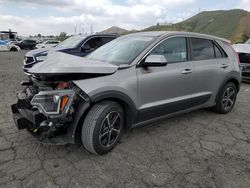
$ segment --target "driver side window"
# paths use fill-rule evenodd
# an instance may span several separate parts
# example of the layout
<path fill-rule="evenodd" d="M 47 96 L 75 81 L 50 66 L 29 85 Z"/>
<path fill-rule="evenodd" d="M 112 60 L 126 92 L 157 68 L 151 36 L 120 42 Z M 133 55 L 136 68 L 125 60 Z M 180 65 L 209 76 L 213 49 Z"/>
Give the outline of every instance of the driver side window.
<path fill-rule="evenodd" d="M 91 50 L 94 50 L 100 47 L 101 45 L 102 47 L 102 42 L 101 37 L 96 37 L 94 38 L 93 38 L 87 41 L 86 44 L 87 45 L 89 45 Z"/>
<path fill-rule="evenodd" d="M 167 60 L 168 63 L 180 62 L 187 61 L 187 51 L 186 38 L 184 37 L 175 37 L 167 39 L 154 48 L 151 52 L 150 55 L 164 55 Z"/>

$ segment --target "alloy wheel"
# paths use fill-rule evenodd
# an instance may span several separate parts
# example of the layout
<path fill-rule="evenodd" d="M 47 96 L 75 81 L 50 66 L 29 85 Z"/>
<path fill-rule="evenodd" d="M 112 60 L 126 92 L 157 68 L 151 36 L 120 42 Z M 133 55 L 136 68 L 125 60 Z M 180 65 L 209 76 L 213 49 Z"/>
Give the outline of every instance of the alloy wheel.
<path fill-rule="evenodd" d="M 233 87 L 229 87 L 224 91 L 222 99 L 222 104 L 223 108 L 227 111 L 231 109 L 233 106 L 235 102 L 236 94 L 236 92 L 234 88 Z"/>
<path fill-rule="evenodd" d="M 112 146 L 116 141 L 121 131 L 122 126 L 121 117 L 120 113 L 116 111 L 112 111 L 105 117 L 100 128 L 99 135 L 99 140 L 101 145 L 106 148 Z"/>

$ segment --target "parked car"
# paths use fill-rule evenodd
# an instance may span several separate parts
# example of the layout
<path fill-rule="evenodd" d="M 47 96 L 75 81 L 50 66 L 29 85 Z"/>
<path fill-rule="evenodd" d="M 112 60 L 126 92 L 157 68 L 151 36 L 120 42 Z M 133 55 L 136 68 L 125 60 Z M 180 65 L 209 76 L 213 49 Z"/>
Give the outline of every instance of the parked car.
<path fill-rule="evenodd" d="M 28 73 L 28 70 L 34 65 L 45 60 L 46 59 L 48 54 L 51 53 L 57 52 L 61 52 L 74 55 L 83 57 L 87 55 L 96 49 L 104 44 L 105 44 L 118 37 L 117 35 L 103 34 L 94 34 L 96 35 L 91 35 L 87 36 L 83 35 L 76 35 L 69 38 L 65 40 L 52 49 L 44 48 L 30 51 L 25 55 L 24 60 L 24 64 L 23 69 L 25 73 Z"/>
<path fill-rule="evenodd" d="M 0 40 L 0 44 L 3 45 L 9 42 L 8 40 Z"/>
<path fill-rule="evenodd" d="M 57 144 L 74 143 L 79 142 L 89 151 L 96 154 L 105 154 L 114 148 L 125 129 L 128 129 L 163 118 L 203 108 L 211 107 L 216 112 L 225 114 L 231 111 L 235 104 L 241 81 L 241 75 L 236 54 L 227 40 L 207 35 L 184 32 L 141 32 L 120 37 L 99 48 L 84 58 L 56 52 L 45 61 L 34 66 L 30 71 L 32 75 L 31 80 L 23 83 L 26 87 L 18 96 L 18 103 L 11 106 L 15 122 L 19 129 L 26 129 L 34 135 L 42 142 L 47 142 Z"/>
<path fill-rule="evenodd" d="M 234 44 L 233 47 L 238 54 L 239 55 L 240 65 L 242 73 L 242 81 L 246 82 L 250 82 L 250 39 L 243 44 Z"/>
<path fill-rule="evenodd" d="M 10 42 L 15 45 L 23 40 L 19 38 L 14 38 L 16 39 L 9 39 Z"/>
<path fill-rule="evenodd" d="M 15 44 L 18 46 L 22 49 L 30 49 L 30 50 L 34 49 L 36 45 L 36 41 L 34 40 L 24 39 L 26 40 L 23 40 Z"/>
<path fill-rule="evenodd" d="M 46 49 L 50 48 L 55 47 L 60 43 L 60 41 L 54 40 L 47 40 L 49 41 L 45 41 L 41 43 L 37 44 L 35 48 L 37 49 L 44 48 L 48 48 Z"/>
<path fill-rule="evenodd" d="M 15 45 L 10 42 L 7 42 L 3 41 L 5 42 L 0 41 L 0 51 L 20 51 L 20 48 L 19 47 Z"/>

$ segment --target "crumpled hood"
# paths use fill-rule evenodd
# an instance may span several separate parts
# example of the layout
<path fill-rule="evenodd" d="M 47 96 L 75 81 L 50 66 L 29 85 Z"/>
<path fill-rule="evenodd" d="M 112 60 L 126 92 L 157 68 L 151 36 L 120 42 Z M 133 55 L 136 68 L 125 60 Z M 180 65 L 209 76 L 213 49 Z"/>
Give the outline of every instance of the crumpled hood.
<path fill-rule="evenodd" d="M 67 54 L 60 52 L 52 52 L 54 53 L 50 53 L 49 52 L 48 59 L 44 61 L 33 66 L 29 71 L 29 73 L 34 74 L 64 74 L 81 73 L 100 74 L 111 74 L 117 71 L 118 67 L 118 66 L 110 64 L 105 62 L 97 61 L 86 58 L 76 56 Z"/>
<path fill-rule="evenodd" d="M 236 52 L 239 53 L 250 53 L 250 44 L 234 44 L 232 45 Z"/>

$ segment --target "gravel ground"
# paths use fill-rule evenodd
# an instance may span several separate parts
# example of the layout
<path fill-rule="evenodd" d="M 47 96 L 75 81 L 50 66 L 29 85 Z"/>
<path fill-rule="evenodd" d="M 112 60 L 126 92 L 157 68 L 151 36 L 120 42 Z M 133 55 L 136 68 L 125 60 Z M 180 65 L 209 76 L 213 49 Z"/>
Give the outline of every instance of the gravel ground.
<path fill-rule="evenodd" d="M 250 84 L 242 84 L 237 103 L 232 112 L 226 115 L 221 115 L 205 110 L 201 110 L 169 119 L 147 126 L 137 128 L 126 134 L 119 145 L 111 152 L 104 156 L 96 156 L 87 152 L 81 147 L 76 145 L 62 146 L 46 146 L 39 144 L 27 131 L 18 131 L 14 125 L 10 109 L 10 105 L 14 102 L 16 93 L 20 88 L 19 83 L 25 77 L 22 72 L 22 59 L 25 51 L 14 53 L 6 53 L 0 52 L 0 133 L 0 188 L 26 187 L 30 188 L 43 187 L 49 188 L 60 187 L 68 188 L 89 187 L 168 187 L 172 188 L 185 187 L 246 188 L 250 188 Z"/>

